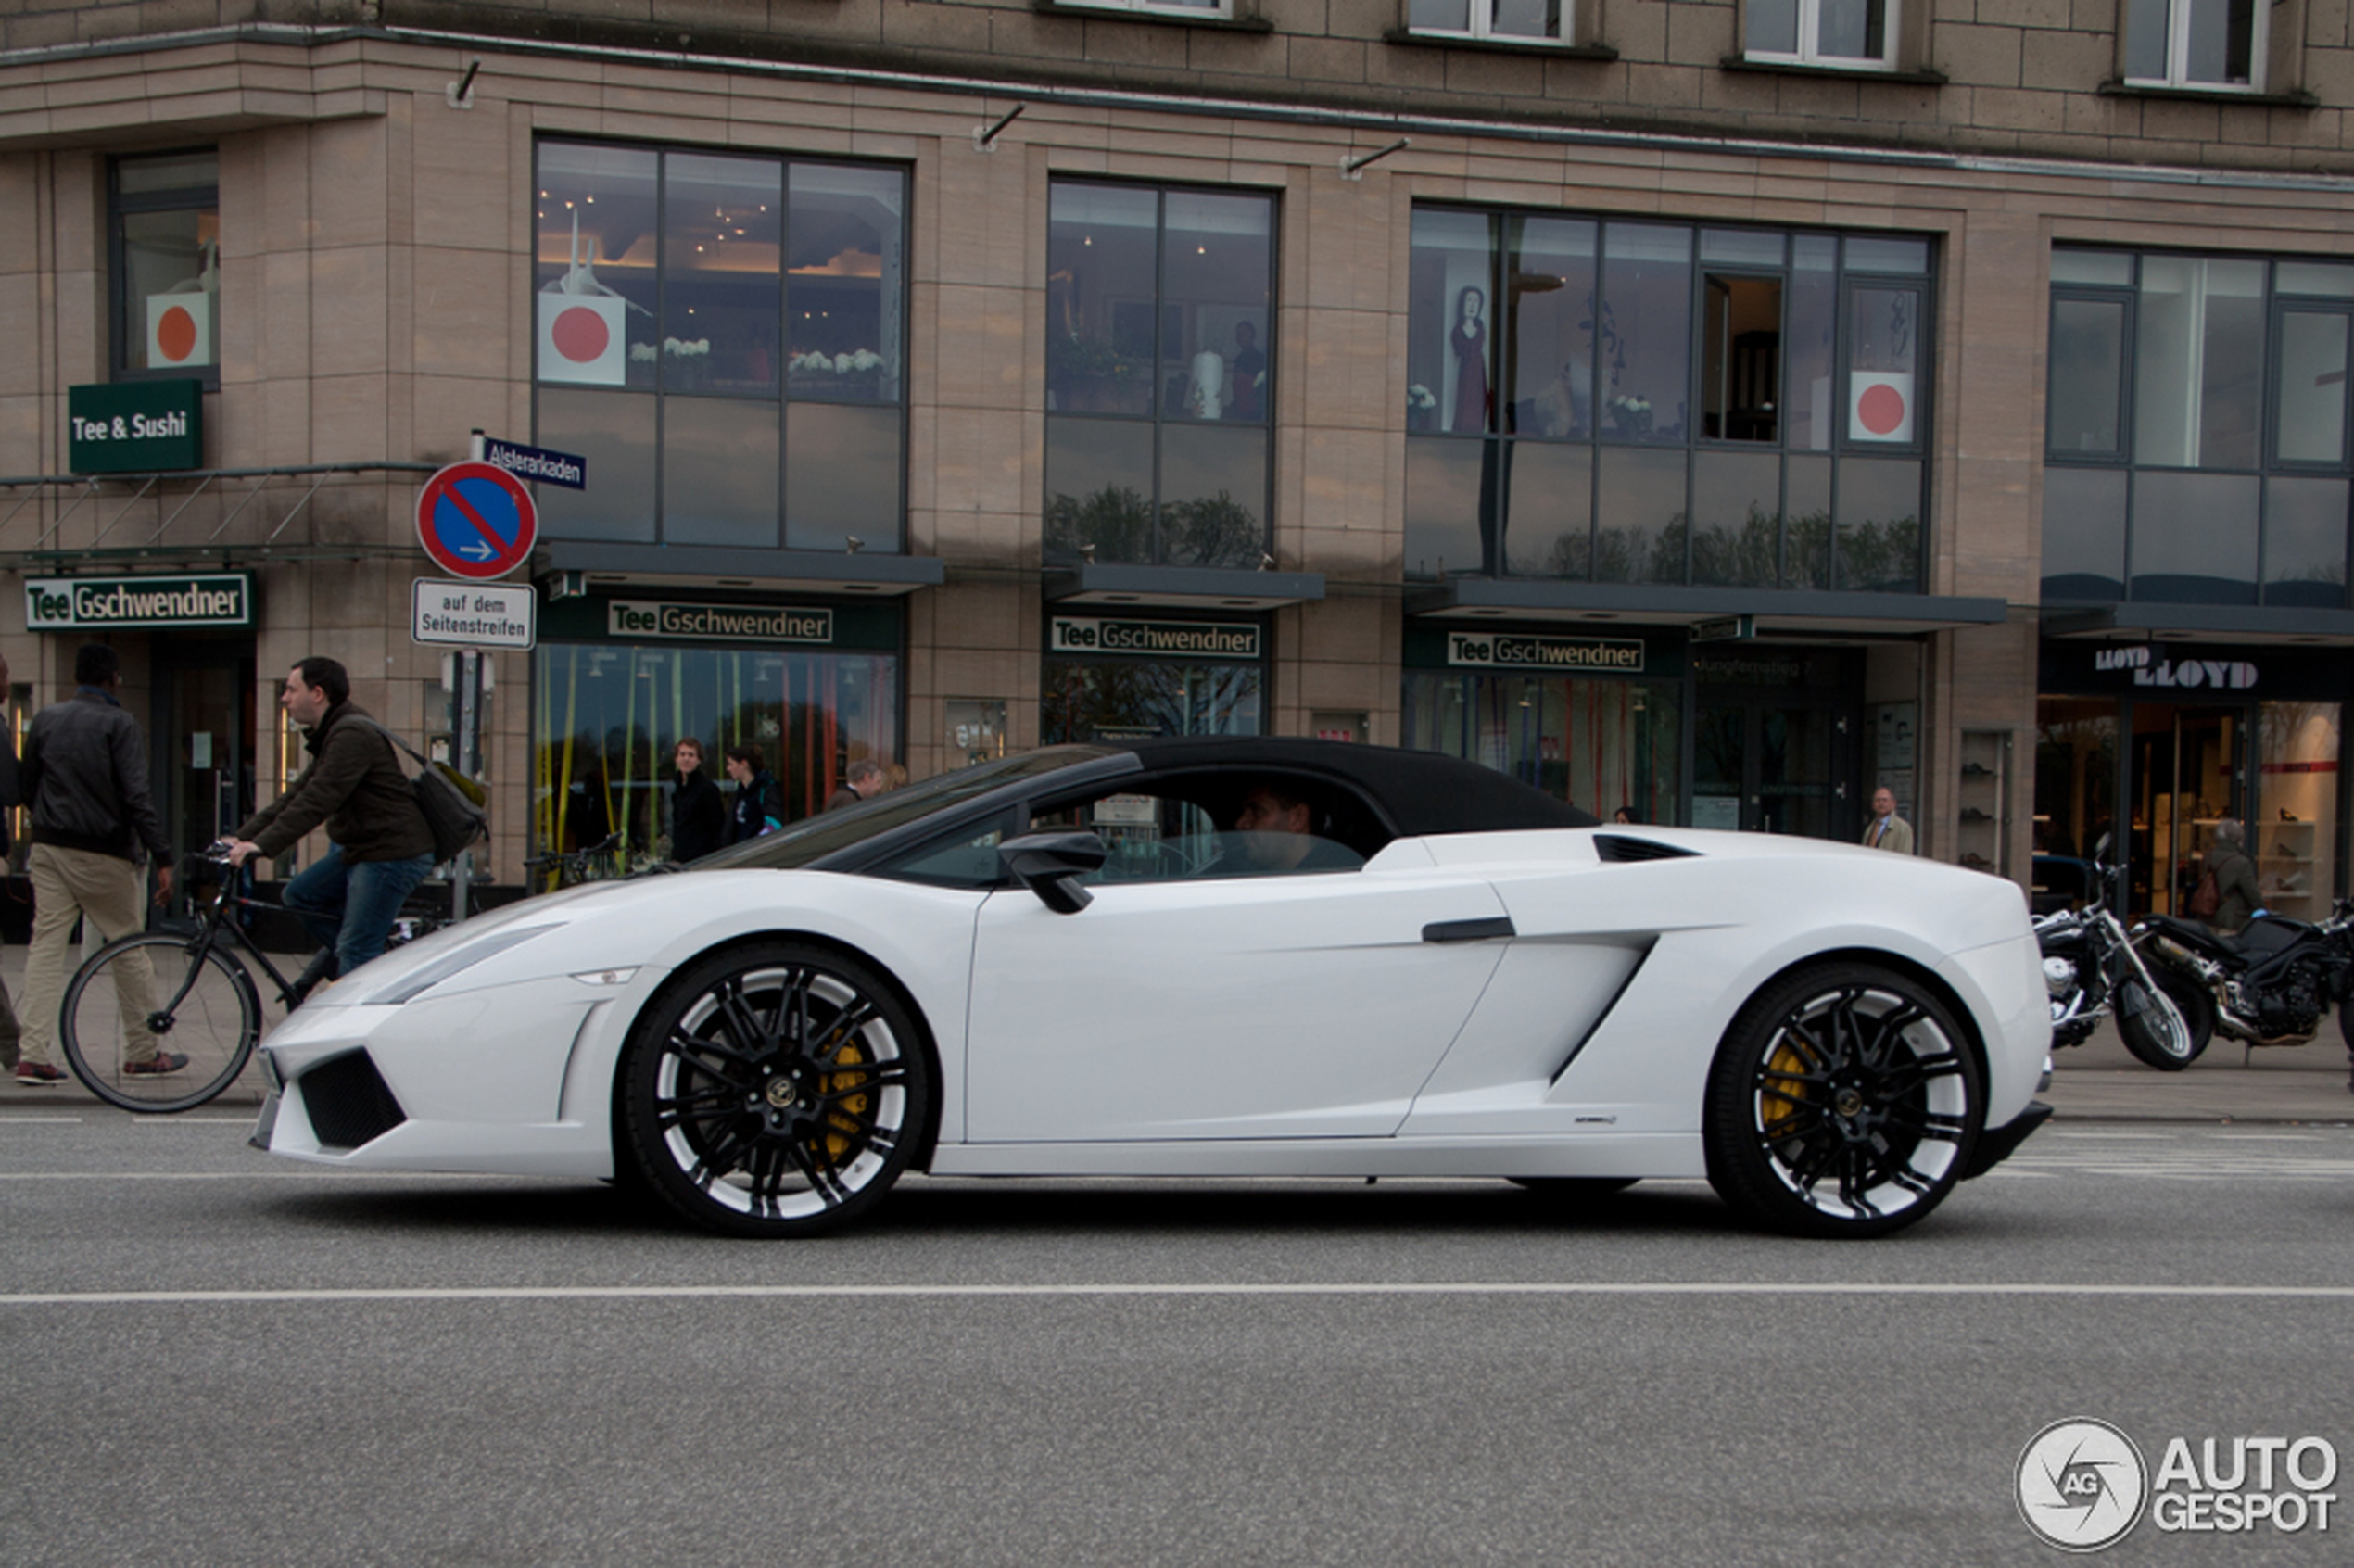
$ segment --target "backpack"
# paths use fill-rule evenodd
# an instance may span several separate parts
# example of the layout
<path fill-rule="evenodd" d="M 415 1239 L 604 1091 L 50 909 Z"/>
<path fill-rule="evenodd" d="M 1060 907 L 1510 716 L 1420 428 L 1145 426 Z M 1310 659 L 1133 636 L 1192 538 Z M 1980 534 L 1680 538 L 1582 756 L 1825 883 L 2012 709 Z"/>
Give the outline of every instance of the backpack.
<path fill-rule="evenodd" d="M 2215 873 L 2210 864 L 2203 869 L 2199 879 L 2185 905 L 2186 912 L 2193 917 L 2203 921 L 2211 919 L 2221 908 L 2221 892 Z"/>
<path fill-rule="evenodd" d="M 433 762 L 373 719 L 361 719 L 375 727 L 422 766 L 412 782 L 417 803 L 430 832 L 436 864 L 447 862 L 488 835 L 487 813 L 483 809 L 487 795 L 482 785 L 447 764 Z"/>

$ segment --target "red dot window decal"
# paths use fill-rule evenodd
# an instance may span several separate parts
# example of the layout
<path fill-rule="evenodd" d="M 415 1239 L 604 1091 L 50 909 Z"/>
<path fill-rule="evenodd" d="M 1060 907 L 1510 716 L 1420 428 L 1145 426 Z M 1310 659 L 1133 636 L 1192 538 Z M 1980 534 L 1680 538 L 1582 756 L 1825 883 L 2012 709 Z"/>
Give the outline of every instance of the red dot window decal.
<path fill-rule="evenodd" d="M 1856 418 L 1865 429 L 1877 436 L 1886 436 L 1898 430 L 1904 423 L 1905 411 L 1904 396 L 1891 386 L 1881 384 L 1869 386 L 1861 394 L 1856 406 Z"/>
<path fill-rule="evenodd" d="M 176 305 L 168 309 L 157 322 L 155 332 L 157 346 L 167 361 L 177 363 L 186 360 L 196 347 L 197 332 L 194 318 L 185 307 Z"/>
<path fill-rule="evenodd" d="M 588 363 L 605 353 L 610 342 L 610 332 L 603 319 L 595 310 L 576 307 L 563 310 L 550 326 L 550 338 L 557 351 L 565 359 L 576 363 Z"/>

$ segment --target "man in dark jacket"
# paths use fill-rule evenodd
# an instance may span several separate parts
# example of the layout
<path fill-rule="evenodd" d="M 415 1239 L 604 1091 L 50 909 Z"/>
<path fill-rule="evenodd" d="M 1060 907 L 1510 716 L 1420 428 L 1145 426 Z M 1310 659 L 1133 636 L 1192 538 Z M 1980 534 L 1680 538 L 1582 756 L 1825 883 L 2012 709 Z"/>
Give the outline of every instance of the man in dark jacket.
<path fill-rule="evenodd" d="M 0 656 L 0 863 L 5 863 L 11 850 L 7 811 L 22 804 L 14 729 L 6 707 L 10 689 L 10 670 L 5 656 Z M 0 983 L 0 1072 L 13 1073 L 20 1056 L 20 1027 L 5 985 Z"/>
<path fill-rule="evenodd" d="M 2215 877 L 2220 898 L 2218 908 L 2207 923 L 2219 933 L 2234 934 L 2245 929 L 2263 901 L 2254 862 L 2246 852 L 2244 825 L 2236 818 L 2224 817 L 2216 823 L 2208 866 Z"/>
<path fill-rule="evenodd" d="M 677 771 L 672 801 L 672 826 L 669 859 L 683 865 L 714 852 L 724 844 L 728 823 L 727 806 L 715 783 L 701 772 L 704 754 L 699 740 L 688 736 L 677 740 L 673 753 Z"/>
<path fill-rule="evenodd" d="M 61 1082 L 66 1074 L 50 1058 L 72 928 L 81 919 L 102 942 L 142 929 L 143 851 L 157 860 L 155 904 L 167 904 L 173 885 L 171 849 L 149 795 L 147 752 L 137 724 L 120 705 L 120 662 L 112 648 L 91 642 L 76 651 L 74 697 L 42 710 L 28 727 L 19 789 L 30 805 L 29 871 L 36 906 L 27 965 L 20 1056 L 13 1072 L 20 1083 Z M 126 1073 L 169 1073 L 186 1066 L 185 1055 L 162 1051 L 139 1021 L 152 1007 L 152 970 L 143 956 L 131 959 L 118 980 L 118 999 L 126 1025 Z"/>
<path fill-rule="evenodd" d="M 240 827 L 232 848 L 232 864 L 283 854 L 323 823 L 330 850 L 286 884 L 281 897 L 323 948 L 295 983 L 297 1003 L 319 980 L 348 973 L 380 954 L 403 902 L 434 866 L 432 834 L 390 736 L 351 701 L 348 673 L 335 659 L 312 655 L 289 671 L 279 704 L 303 728 L 310 763 L 286 791 Z"/>

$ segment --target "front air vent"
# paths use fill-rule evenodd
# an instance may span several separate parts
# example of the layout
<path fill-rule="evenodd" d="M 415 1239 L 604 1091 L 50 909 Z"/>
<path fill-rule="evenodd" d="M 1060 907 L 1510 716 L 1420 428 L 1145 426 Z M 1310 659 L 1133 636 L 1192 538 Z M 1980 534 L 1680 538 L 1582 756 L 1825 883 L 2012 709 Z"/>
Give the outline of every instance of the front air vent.
<path fill-rule="evenodd" d="M 1634 863 L 1695 856 L 1697 852 L 1658 841 L 1615 834 L 1596 835 L 1594 841 L 1599 858 L 1605 863 Z"/>
<path fill-rule="evenodd" d="M 355 1051 L 315 1066 L 297 1081 L 313 1132 L 323 1148 L 339 1151 L 356 1150 L 401 1123 L 406 1115 L 365 1051 Z"/>

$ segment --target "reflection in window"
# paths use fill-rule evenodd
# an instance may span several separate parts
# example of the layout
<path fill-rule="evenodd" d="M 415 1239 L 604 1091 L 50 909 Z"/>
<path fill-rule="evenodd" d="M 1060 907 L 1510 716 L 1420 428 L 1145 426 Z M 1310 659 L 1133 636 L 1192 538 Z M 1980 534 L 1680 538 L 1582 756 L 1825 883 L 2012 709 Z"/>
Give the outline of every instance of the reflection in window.
<path fill-rule="evenodd" d="M 1922 240 L 1629 223 L 1422 206 L 1412 217 L 1407 375 L 1406 574 L 1416 580 L 1467 574 L 1597 581 L 1919 591 L 1927 423 L 1915 410 L 1931 251 Z M 1833 474 L 1869 456 L 1907 460 L 1879 472 L 1859 469 L 1851 570 L 1834 570 Z"/>
<path fill-rule="evenodd" d="M 667 854 L 676 743 L 690 736 L 703 743 L 706 774 L 731 792 L 721 763 L 730 746 L 757 745 L 766 769 L 779 780 L 789 821 L 815 815 L 853 761 L 871 758 L 887 765 L 898 761 L 898 661 L 892 654 L 846 651 L 787 652 L 615 643 L 546 644 L 534 662 L 535 850 L 579 847 L 618 832 L 623 866 L 661 858 Z"/>
<path fill-rule="evenodd" d="M 1272 198 L 1222 192 L 1057 182 L 1051 187 L 1048 248 L 1046 552 L 1051 561 L 1257 567 L 1266 551 L 1270 485 L 1267 431 L 1274 395 L 1272 355 Z"/>
<path fill-rule="evenodd" d="M 539 440 L 556 449 L 593 455 L 599 474 L 590 490 L 542 497 L 551 537 L 776 548 L 781 534 L 798 549 L 901 548 L 905 175 L 897 170 L 550 141 L 538 145 L 535 289 Z M 838 435 L 821 409 L 842 403 L 878 405 L 876 421 L 853 425 L 846 452 L 817 445 L 815 434 Z M 794 471 L 816 458 L 826 474 Z"/>
<path fill-rule="evenodd" d="M 220 357 L 220 234 L 217 153 L 209 150 L 117 160 L 112 167 L 112 204 L 115 371 L 121 374 L 158 373 L 216 376 Z"/>
<path fill-rule="evenodd" d="M 2053 254 L 2044 517 L 2044 596 L 2048 600 L 2133 600 L 2234 605 L 2262 603 L 2344 609 L 2348 604 L 2348 479 L 2354 467 L 2345 382 L 2354 341 L 2354 271 L 2335 263 L 2057 247 Z M 2130 398 L 2113 391 L 2130 374 Z"/>
<path fill-rule="evenodd" d="M 1680 784 L 1680 702 L 1677 683 L 1563 678 L 1546 676 L 1409 669 L 1404 673 L 1400 741 L 1406 749 L 1437 752 L 1479 762 L 1607 820 L 1623 805 L 1642 823 L 1674 824 Z"/>
<path fill-rule="evenodd" d="M 1049 657 L 1044 663 L 1042 694 L 1042 744 L 1188 735 L 1255 735 L 1260 733 L 1263 674 L 1261 664 Z"/>

